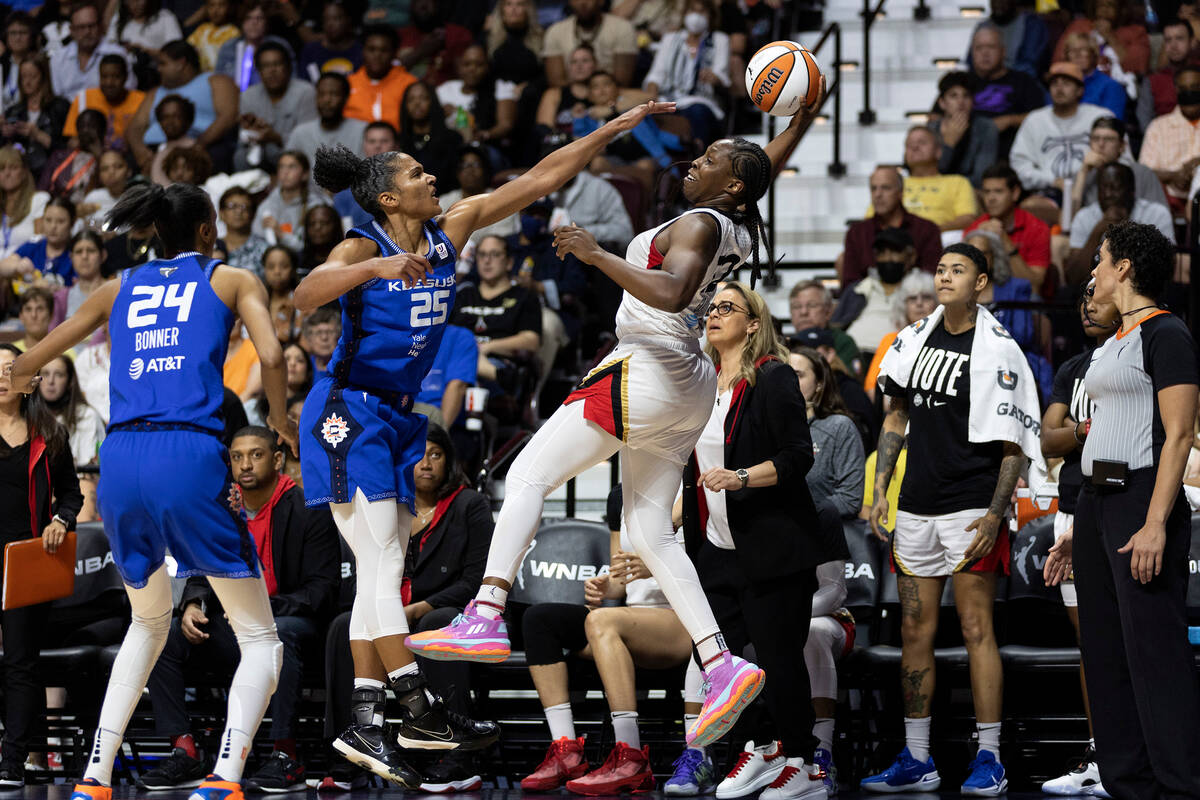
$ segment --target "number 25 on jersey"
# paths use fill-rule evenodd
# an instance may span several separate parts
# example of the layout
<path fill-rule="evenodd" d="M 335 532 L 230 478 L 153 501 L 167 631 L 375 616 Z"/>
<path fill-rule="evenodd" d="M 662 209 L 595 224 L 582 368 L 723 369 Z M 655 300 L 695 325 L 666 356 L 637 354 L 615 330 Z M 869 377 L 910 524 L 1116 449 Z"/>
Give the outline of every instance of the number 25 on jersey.
<path fill-rule="evenodd" d="M 414 291 L 410 293 L 411 304 L 410 327 L 415 328 L 443 324 L 448 317 L 450 309 L 449 299 L 451 294 L 449 289 L 433 291 Z"/>
<path fill-rule="evenodd" d="M 128 307 L 126 326 L 130 329 L 141 328 L 158 324 L 158 309 L 177 308 L 177 323 L 187 323 L 197 284 L 196 280 L 183 284 L 171 284 L 167 286 L 134 286 L 130 292 L 133 298 Z"/>

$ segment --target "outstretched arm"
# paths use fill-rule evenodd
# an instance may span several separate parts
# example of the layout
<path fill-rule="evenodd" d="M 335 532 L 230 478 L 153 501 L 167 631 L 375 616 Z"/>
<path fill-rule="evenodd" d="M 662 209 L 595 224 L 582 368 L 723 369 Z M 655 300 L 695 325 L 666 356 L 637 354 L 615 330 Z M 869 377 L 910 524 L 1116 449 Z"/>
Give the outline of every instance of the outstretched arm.
<path fill-rule="evenodd" d="M 827 91 L 825 77 L 822 73 L 820 91 L 817 101 L 811 106 L 801 108 L 791 119 L 787 127 L 763 148 L 772 162 L 772 180 L 787 163 L 792 153 L 817 116 L 825 100 Z"/>
<path fill-rule="evenodd" d="M 672 225 L 666 241 L 657 242 L 665 251 L 661 269 L 644 269 L 602 249 L 590 233 L 576 226 L 565 226 L 556 232 L 554 241 L 559 259 L 570 252 L 585 263 L 597 267 L 621 287 L 639 300 L 655 308 L 674 313 L 685 310 L 701 285 L 707 266 L 715 255 L 718 242 L 716 224 L 708 214 L 690 214 L 680 218 Z"/>
<path fill-rule="evenodd" d="M 90 295 L 76 312 L 55 328 L 41 341 L 14 361 L 11 368 L 11 373 L 14 390 L 24 393 L 31 393 L 36 385 L 35 378 L 43 366 L 86 338 L 107 320 L 114 300 L 120 287 L 120 281 L 111 279 Z"/>
<path fill-rule="evenodd" d="M 473 232 L 517 213 L 537 199 L 555 191 L 581 171 L 614 139 L 635 127 L 650 114 L 673 113 L 676 104 L 651 101 L 633 108 L 590 134 L 548 155 L 527 172 L 490 193 L 476 195 L 455 203 L 441 219 L 440 225 L 457 249 L 461 249 Z"/>

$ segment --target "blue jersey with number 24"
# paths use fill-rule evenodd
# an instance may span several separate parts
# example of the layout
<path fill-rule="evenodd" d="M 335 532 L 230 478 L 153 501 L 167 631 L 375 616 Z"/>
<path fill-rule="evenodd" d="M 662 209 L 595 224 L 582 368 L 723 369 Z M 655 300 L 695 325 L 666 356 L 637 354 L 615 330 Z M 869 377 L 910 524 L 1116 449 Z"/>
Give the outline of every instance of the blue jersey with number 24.
<path fill-rule="evenodd" d="M 341 336 L 329 364 L 329 373 L 338 385 L 416 395 L 436 356 L 446 323 L 455 301 L 457 251 L 436 223 L 431 220 L 423 225 L 428 251 L 427 259 L 433 268 L 433 274 L 425 278 L 424 284 L 406 288 L 400 280 L 371 279 L 341 296 L 342 320 Z M 368 224 L 352 229 L 347 235 L 372 239 L 378 245 L 381 257 L 404 253 L 376 220 Z"/>

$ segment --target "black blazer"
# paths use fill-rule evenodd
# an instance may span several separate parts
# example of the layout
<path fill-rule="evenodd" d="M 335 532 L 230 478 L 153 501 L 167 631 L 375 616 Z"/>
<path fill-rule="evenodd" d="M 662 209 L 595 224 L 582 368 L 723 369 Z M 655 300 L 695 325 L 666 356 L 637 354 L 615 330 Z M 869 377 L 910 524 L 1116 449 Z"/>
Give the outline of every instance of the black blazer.
<path fill-rule="evenodd" d="M 340 580 L 341 557 L 337 531 L 328 505 L 305 508 L 303 490 L 296 485 L 282 494 L 272 513 L 272 554 L 278 593 L 270 598 L 274 616 L 297 616 L 321 619 L 329 618 L 335 609 Z M 202 576 L 193 576 L 187 580 L 179 608 L 194 602 L 203 602 L 210 610 L 220 606 L 207 580 Z"/>
<path fill-rule="evenodd" d="M 427 602 L 435 608 L 450 607 L 461 609 L 474 597 L 483 578 L 494 525 L 490 504 L 485 497 L 469 488 L 464 488 L 454 497 L 421 546 L 419 542 L 425 531 L 416 534 L 409 544 L 406 574 L 411 580 L 411 602 Z"/>
<path fill-rule="evenodd" d="M 773 461 L 778 477 L 777 485 L 726 492 L 726 499 L 730 530 L 739 563 L 750 581 L 779 578 L 814 568 L 828 559 L 817 512 L 805 478 L 814 461 L 813 445 L 808 426 L 805 403 L 792 368 L 771 357 L 759 363 L 754 387 L 743 381 L 735 386 L 725 418 L 725 464 L 728 469 L 748 468 L 768 460 Z M 706 537 L 703 489 L 697 485 L 699 471 L 694 453 L 684 473 L 683 505 L 685 540 L 688 551 L 693 557 Z"/>

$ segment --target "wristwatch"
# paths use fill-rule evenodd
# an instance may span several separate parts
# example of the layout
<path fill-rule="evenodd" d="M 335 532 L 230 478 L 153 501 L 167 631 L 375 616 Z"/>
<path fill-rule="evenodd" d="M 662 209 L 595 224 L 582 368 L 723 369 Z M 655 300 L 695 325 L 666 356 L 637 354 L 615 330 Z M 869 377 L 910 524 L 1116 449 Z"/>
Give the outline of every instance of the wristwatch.
<path fill-rule="evenodd" d="M 742 489 L 746 488 L 749 477 L 748 471 L 745 468 L 741 468 L 735 471 L 735 476 L 740 480 Z"/>

